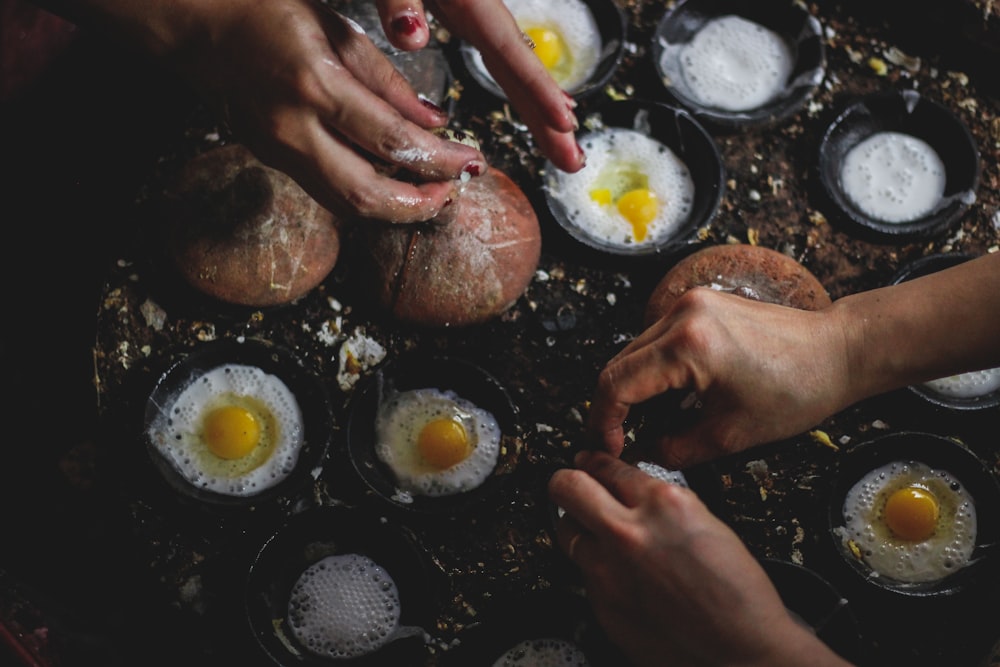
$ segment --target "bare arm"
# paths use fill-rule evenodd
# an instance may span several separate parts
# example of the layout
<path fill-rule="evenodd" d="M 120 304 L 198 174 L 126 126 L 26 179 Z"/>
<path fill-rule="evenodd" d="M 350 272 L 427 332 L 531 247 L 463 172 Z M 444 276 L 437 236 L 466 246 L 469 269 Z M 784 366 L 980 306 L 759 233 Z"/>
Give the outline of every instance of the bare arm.
<path fill-rule="evenodd" d="M 906 385 L 970 370 L 1000 366 L 1000 256 L 997 252 L 937 273 L 897 285 L 846 296 L 821 311 L 804 311 L 746 299 L 700 287 L 686 293 L 669 312 L 616 355 L 600 373 L 587 425 L 598 444 L 615 455 L 623 448 L 623 424 L 632 406 L 670 389 L 695 390 L 702 405 L 691 428 L 660 438 L 661 459 L 666 466 L 678 468 L 802 432 L 859 400 Z"/>
<path fill-rule="evenodd" d="M 1000 253 L 993 253 L 932 274 L 893 286 L 847 296 L 834 303 L 829 310 L 844 332 L 849 358 L 849 396 L 857 400 L 900 387 L 966 371 L 1000 366 Z"/>

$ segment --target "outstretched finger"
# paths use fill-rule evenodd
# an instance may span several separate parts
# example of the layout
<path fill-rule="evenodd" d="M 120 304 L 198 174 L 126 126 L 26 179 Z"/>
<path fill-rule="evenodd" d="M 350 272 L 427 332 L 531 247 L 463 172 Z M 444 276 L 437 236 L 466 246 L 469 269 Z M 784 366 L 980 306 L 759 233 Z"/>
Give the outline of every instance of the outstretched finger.
<path fill-rule="evenodd" d="M 584 165 L 585 159 L 577 144 L 574 133 L 578 125 L 573 109 L 576 105 L 571 96 L 562 90 L 535 54 L 507 7 L 499 0 L 451 0 L 447 3 L 428 0 L 427 4 L 441 21 L 454 33 L 476 48 L 482 56 L 484 64 L 498 84 L 506 93 L 511 103 L 530 130 L 537 143 L 557 168 L 573 172 L 578 171 Z"/>

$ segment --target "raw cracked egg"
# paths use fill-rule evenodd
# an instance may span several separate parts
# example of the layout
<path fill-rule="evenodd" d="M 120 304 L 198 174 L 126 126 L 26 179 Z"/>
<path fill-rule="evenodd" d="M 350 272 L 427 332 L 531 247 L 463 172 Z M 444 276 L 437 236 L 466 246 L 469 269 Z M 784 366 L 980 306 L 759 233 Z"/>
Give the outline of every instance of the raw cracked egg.
<path fill-rule="evenodd" d="M 583 651 L 576 643 L 565 639 L 553 637 L 526 640 L 519 642 L 507 650 L 494 662 L 492 667 L 588 667 L 590 663 Z"/>
<path fill-rule="evenodd" d="M 844 499 L 842 538 L 845 546 L 876 575 L 909 584 L 937 581 L 963 568 L 969 561 L 976 543 L 977 525 L 975 505 L 971 496 L 960 481 L 946 471 L 933 468 L 918 461 L 897 460 L 873 469 L 852 486 Z"/>
<path fill-rule="evenodd" d="M 587 166 L 575 173 L 557 172 L 547 182 L 548 195 L 559 202 L 567 212 L 568 223 L 598 244 L 619 248 L 658 244 L 675 235 L 684 224 L 691 212 L 695 194 L 695 185 L 688 166 L 668 147 L 636 130 L 612 127 L 591 132 L 580 138 L 588 157 Z"/>
<path fill-rule="evenodd" d="M 428 496 L 446 496 L 471 490 L 479 486 L 492 474 L 500 453 L 501 429 L 494 415 L 452 391 L 433 388 L 421 388 L 389 393 L 383 400 L 376 412 L 375 432 L 377 457 L 391 470 L 401 491 L 405 494 Z"/>
<path fill-rule="evenodd" d="M 401 603 L 396 583 L 384 568 L 367 556 L 353 553 L 328 556 L 314 563 L 302 572 L 292 588 L 288 604 L 287 621 L 292 634 L 308 651 L 322 657 L 336 659 L 352 659 L 374 652 L 394 638 L 400 629 Z"/>
<path fill-rule="evenodd" d="M 194 487 L 232 496 L 251 496 L 282 482 L 294 469 L 303 440 L 303 417 L 294 394 L 279 378 L 255 366 L 239 364 L 224 364 L 205 372 L 167 401 L 149 427 L 149 435 L 155 449 Z"/>
<path fill-rule="evenodd" d="M 583 84 L 594 73 L 601 50 L 601 36 L 595 20 L 587 6 L 578 0 L 549 0 L 545 2 L 534 0 L 506 0 L 506 4 L 520 27 L 535 45 L 534 52 L 559 85 L 566 90 L 572 90 Z"/>
<path fill-rule="evenodd" d="M 507 7 L 524 33 L 534 45 L 534 52 L 561 88 L 571 93 L 587 82 L 596 70 L 602 49 L 602 38 L 595 18 L 586 4 L 578 0 L 504 0 Z M 480 53 L 476 50 L 472 55 L 472 64 L 483 78 L 493 81 L 485 66 Z"/>

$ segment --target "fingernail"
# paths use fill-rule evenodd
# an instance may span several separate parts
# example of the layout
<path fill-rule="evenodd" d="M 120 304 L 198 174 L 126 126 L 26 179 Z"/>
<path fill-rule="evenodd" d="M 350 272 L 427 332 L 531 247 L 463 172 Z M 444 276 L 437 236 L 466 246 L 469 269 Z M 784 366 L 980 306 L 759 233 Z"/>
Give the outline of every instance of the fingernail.
<path fill-rule="evenodd" d="M 431 100 L 423 96 L 419 96 L 419 100 L 424 107 L 429 109 L 440 115 L 445 115 L 446 111 L 438 105 Z"/>
<path fill-rule="evenodd" d="M 578 162 L 582 169 L 582 167 L 586 166 L 586 155 L 584 151 L 578 143 L 576 146 L 578 154 Z"/>
<path fill-rule="evenodd" d="M 579 122 L 575 114 L 571 112 L 571 118 L 573 126 L 574 131 L 578 131 L 580 127 Z"/>
<path fill-rule="evenodd" d="M 422 22 L 417 15 L 410 13 L 406 13 L 393 18 L 391 22 L 391 27 L 393 31 L 399 34 L 407 36 L 411 36 L 419 30 L 422 26 Z"/>
<path fill-rule="evenodd" d="M 446 208 L 450 206 L 453 202 L 453 198 L 449 197 L 443 202 L 442 208 Z"/>
<path fill-rule="evenodd" d="M 563 91 L 564 97 L 566 101 L 567 107 L 571 110 L 576 109 L 578 105 L 577 101 L 567 92 Z"/>
<path fill-rule="evenodd" d="M 463 173 L 473 177 L 479 176 L 483 170 L 483 166 L 478 162 L 469 162 L 463 169 Z"/>

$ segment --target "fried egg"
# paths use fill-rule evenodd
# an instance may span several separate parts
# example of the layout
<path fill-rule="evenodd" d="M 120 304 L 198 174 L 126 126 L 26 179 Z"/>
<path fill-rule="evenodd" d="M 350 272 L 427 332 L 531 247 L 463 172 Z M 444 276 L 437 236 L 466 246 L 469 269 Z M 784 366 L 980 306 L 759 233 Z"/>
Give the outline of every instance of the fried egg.
<path fill-rule="evenodd" d="M 706 22 L 688 43 L 673 45 L 665 44 L 660 63 L 661 69 L 676 87 L 702 106 L 735 112 L 752 110 L 770 103 L 784 91 L 795 64 L 794 53 L 781 36 L 760 24 L 735 15 L 724 15 Z"/>
<path fill-rule="evenodd" d="M 684 487 L 689 488 L 689 486 L 683 472 L 675 470 L 669 470 L 655 463 L 647 461 L 639 461 L 635 465 L 644 472 L 653 477 L 662 481 Z"/>
<path fill-rule="evenodd" d="M 310 652 L 323 657 L 337 659 L 351 659 L 374 652 L 395 637 L 400 628 L 401 602 L 396 584 L 387 571 L 367 556 L 351 553 L 328 556 L 312 564 L 300 574 L 291 591 L 288 605 L 287 620 L 293 636 Z"/>
<path fill-rule="evenodd" d="M 693 206 L 695 185 L 687 165 L 668 147 L 636 130 L 621 128 L 605 128 L 590 132 L 581 138 L 581 144 L 588 154 L 587 165 L 576 173 L 557 172 L 551 175 L 547 185 L 550 196 L 562 203 L 569 217 L 569 223 L 593 240 L 603 245 L 621 248 L 639 245 L 655 245 L 674 236 L 687 219 Z"/>
<path fill-rule="evenodd" d="M 227 364 L 209 370 L 185 387 L 162 411 L 149 427 L 149 436 L 156 449 L 191 485 L 225 495 L 251 496 L 275 485 L 287 477 L 295 467 L 303 441 L 303 421 L 301 411 L 293 393 L 279 378 L 255 366 Z"/>
<path fill-rule="evenodd" d="M 590 664 L 581 648 L 573 642 L 558 638 L 540 638 L 522 641 L 511 647 L 494 662 L 493 667 L 589 667 Z"/>
<path fill-rule="evenodd" d="M 919 461 L 894 461 L 870 471 L 848 491 L 843 506 L 845 546 L 865 563 L 875 575 L 906 583 L 933 582 L 959 570 L 968 563 L 976 543 L 977 521 L 973 499 L 959 480 L 946 471 L 934 469 Z"/>
<path fill-rule="evenodd" d="M 931 146 L 919 138 L 901 132 L 877 132 L 850 149 L 844 157 L 840 170 L 840 181 L 844 194 L 865 215 L 884 222 L 897 223 L 914 221 L 931 212 L 943 198 L 946 181 L 946 171 L 943 161 Z"/>
<path fill-rule="evenodd" d="M 587 6 L 579 0 L 505 0 L 505 4 L 521 29 L 532 41 L 536 55 L 562 89 L 571 92 L 585 84 L 595 71 L 602 48 L 601 35 L 593 15 Z M 474 63 L 484 76 L 492 80 L 484 64 L 480 52 L 472 53 Z"/>
<path fill-rule="evenodd" d="M 407 493 L 428 496 L 445 496 L 471 490 L 481 485 L 491 474 L 498 460 L 502 432 L 494 415 L 452 391 L 433 388 L 421 388 L 388 394 L 378 408 L 375 427 L 377 456 L 392 471 L 401 490 Z"/>
<path fill-rule="evenodd" d="M 989 369 L 973 371 L 940 378 L 924 383 L 924 387 L 944 397 L 951 398 L 973 398 L 990 394 L 1000 389 L 1000 367 Z"/>

